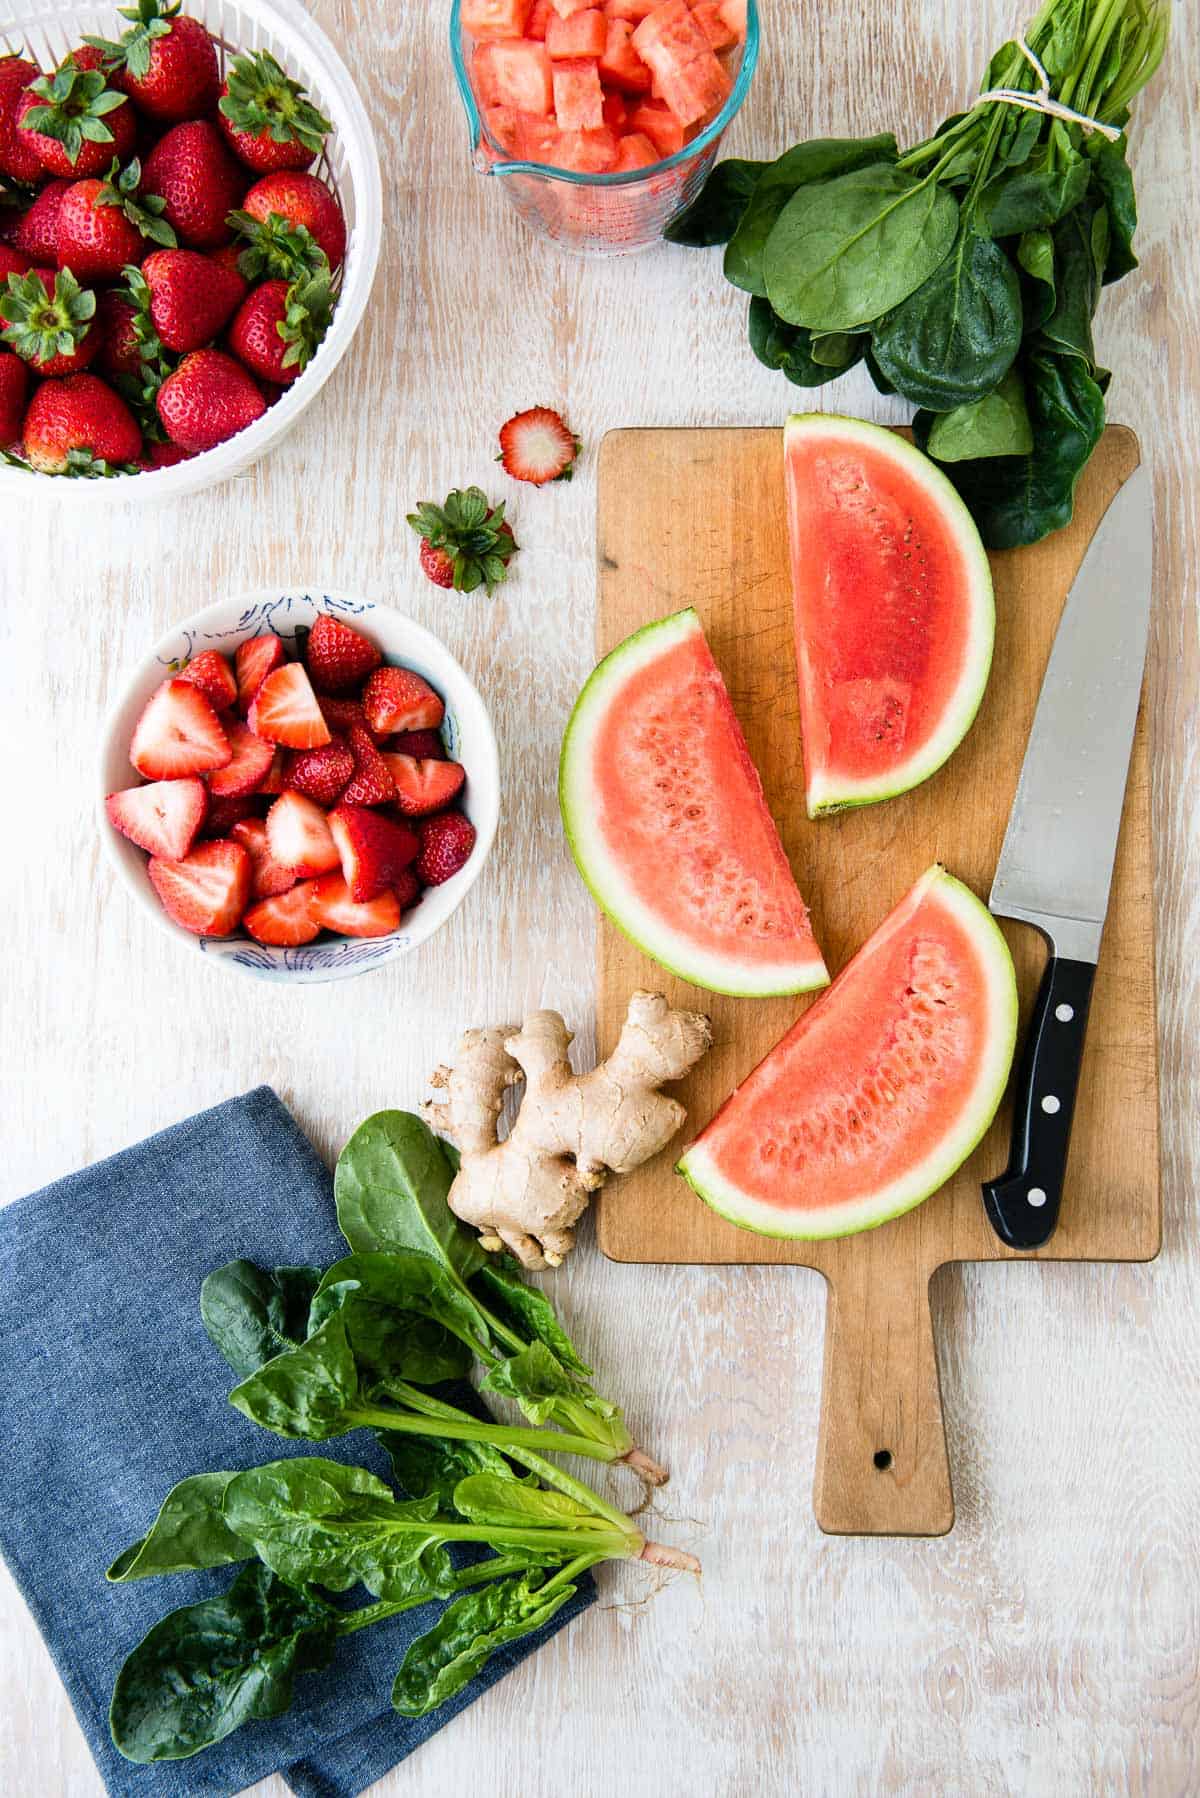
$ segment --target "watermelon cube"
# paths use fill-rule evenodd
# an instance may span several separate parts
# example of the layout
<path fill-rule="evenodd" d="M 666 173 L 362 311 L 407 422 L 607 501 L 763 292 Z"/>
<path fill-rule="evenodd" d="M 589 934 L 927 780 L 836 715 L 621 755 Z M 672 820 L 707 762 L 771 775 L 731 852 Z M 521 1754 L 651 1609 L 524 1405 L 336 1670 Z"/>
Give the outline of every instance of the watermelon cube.
<path fill-rule="evenodd" d="M 745 38 L 747 26 L 747 0 L 719 0 L 719 9 L 726 24 L 739 41 Z"/>
<path fill-rule="evenodd" d="M 674 113 L 663 103 L 652 100 L 644 100 L 628 114 L 627 125 L 631 132 L 643 134 L 654 144 L 661 158 L 671 156 L 683 148 L 685 140 L 683 127 Z"/>
<path fill-rule="evenodd" d="M 461 22 L 464 30 L 475 38 L 520 38 L 524 32 L 532 0 L 461 0 Z"/>
<path fill-rule="evenodd" d="M 625 127 L 628 109 L 624 98 L 618 91 L 605 89 L 603 103 L 603 118 L 605 127 L 620 135 Z"/>
<path fill-rule="evenodd" d="M 547 115 L 553 107 L 552 66 L 544 45 L 528 39 L 485 40 L 476 47 L 472 66 L 475 89 L 485 107 L 501 106 L 536 115 Z"/>
<path fill-rule="evenodd" d="M 553 9 L 561 19 L 568 19 L 578 12 L 589 9 L 593 5 L 593 0 L 551 0 Z"/>
<path fill-rule="evenodd" d="M 621 137 L 614 172 L 631 172 L 638 169 L 651 166 L 660 160 L 660 153 L 651 140 L 641 132 L 627 132 Z"/>
<path fill-rule="evenodd" d="M 739 42 L 737 33 L 732 29 L 722 13 L 718 0 L 703 0 L 693 8 L 693 17 L 704 32 L 714 53 L 726 49 Z"/>
<path fill-rule="evenodd" d="M 683 126 L 712 118 L 729 96 L 732 84 L 685 0 L 667 0 L 636 27 L 631 38 L 632 46 L 651 69 L 657 91 Z"/>
<path fill-rule="evenodd" d="M 518 138 L 520 122 L 524 115 L 511 107 L 495 105 L 484 108 L 483 115 L 488 132 L 497 145 L 509 155 L 516 155 L 518 151 Z"/>
<path fill-rule="evenodd" d="M 654 11 L 662 0 L 606 0 L 606 13 L 611 18 L 637 23 Z"/>
<path fill-rule="evenodd" d="M 563 20 L 553 14 L 548 23 L 545 41 L 549 55 L 556 60 L 580 58 L 598 59 L 605 51 L 607 40 L 607 22 L 603 13 L 597 9 L 587 9 Z"/>
<path fill-rule="evenodd" d="M 561 134 L 552 118 L 527 115 L 519 115 L 516 140 L 516 155 L 520 160 L 551 166 L 557 166 Z"/>
<path fill-rule="evenodd" d="M 612 171 L 617 161 L 619 145 L 617 135 L 607 128 L 591 130 L 565 131 L 561 133 L 558 148 L 558 166 L 580 173 L 606 173 Z"/>
<path fill-rule="evenodd" d="M 525 31 L 526 38 L 545 41 L 549 20 L 554 15 L 551 0 L 533 0 L 533 4 L 530 12 Z"/>
<path fill-rule="evenodd" d="M 599 72 L 604 81 L 626 93 L 638 94 L 648 92 L 651 84 L 651 73 L 631 45 L 633 26 L 629 21 L 611 16 L 608 22 L 606 47 L 599 61 Z"/>
<path fill-rule="evenodd" d="M 554 111 L 559 128 L 564 131 L 583 131 L 598 130 L 603 127 L 603 95 L 596 61 L 592 60 L 555 61 L 551 66 Z"/>

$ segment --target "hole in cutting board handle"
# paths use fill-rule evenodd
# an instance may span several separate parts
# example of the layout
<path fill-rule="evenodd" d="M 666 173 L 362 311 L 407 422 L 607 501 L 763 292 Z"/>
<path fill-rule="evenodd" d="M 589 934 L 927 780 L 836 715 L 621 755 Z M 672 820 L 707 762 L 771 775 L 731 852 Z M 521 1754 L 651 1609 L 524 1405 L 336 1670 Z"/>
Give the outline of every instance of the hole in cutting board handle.
<path fill-rule="evenodd" d="M 887 1471 L 892 1466 L 892 1455 L 890 1450 L 880 1449 L 873 1455 L 873 1464 L 878 1471 Z"/>

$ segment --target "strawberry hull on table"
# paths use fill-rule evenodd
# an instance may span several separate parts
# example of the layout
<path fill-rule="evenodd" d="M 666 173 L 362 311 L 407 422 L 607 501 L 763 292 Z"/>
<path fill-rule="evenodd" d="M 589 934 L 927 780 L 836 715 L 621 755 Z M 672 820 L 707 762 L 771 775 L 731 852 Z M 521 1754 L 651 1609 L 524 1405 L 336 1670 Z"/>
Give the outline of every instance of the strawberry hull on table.
<path fill-rule="evenodd" d="M 346 245 L 346 224 L 336 194 L 309 170 L 332 127 L 267 51 L 236 57 L 222 83 L 213 38 L 169 0 L 141 0 L 124 15 L 133 21 L 118 41 L 89 37 L 48 74 L 20 54 L 0 56 L 0 181 L 12 203 L 0 211 L 0 449 L 42 473 L 91 475 L 160 468 L 215 447 L 253 423 L 303 372 L 329 326 Z"/>
<path fill-rule="evenodd" d="M 675 155 L 716 117 L 729 98 L 746 30 L 746 0 L 569 0 L 462 0 L 461 24 L 474 43 L 471 59 L 472 84 L 491 140 L 510 157 L 584 174 L 631 173 Z"/>
<path fill-rule="evenodd" d="M 203 651 L 160 685 L 145 707 L 130 739 L 130 762 L 146 783 L 108 795 L 105 808 L 112 827 L 147 852 L 150 884 L 169 918 L 194 935 L 229 936 L 241 929 L 262 944 L 298 947 L 323 932 L 366 938 L 391 933 L 425 890 L 459 873 L 474 849 L 475 829 L 457 805 L 465 783 L 465 769 L 447 758 L 439 731 L 445 710 L 440 696 L 414 671 L 385 664 L 372 641 L 334 617 L 320 616 L 307 636 L 302 660 L 288 661 L 282 639 L 266 634 L 241 644 L 232 665 L 218 650 Z"/>

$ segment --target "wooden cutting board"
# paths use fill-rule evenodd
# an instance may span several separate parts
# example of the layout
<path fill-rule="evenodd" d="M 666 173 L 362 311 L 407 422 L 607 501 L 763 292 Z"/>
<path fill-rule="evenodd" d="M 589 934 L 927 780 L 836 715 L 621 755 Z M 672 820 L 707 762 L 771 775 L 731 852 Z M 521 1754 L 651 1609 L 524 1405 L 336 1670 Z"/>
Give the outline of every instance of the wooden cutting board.
<path fill-rule="evenodd" d="M 826 1351 L 814 1497 L 817 1522 L 831 1534 L 939 1535 L 953 1527 L 954 1510 L 929 1301 L 929 1280 L 947 1262 L 1028 1259 L 1143 1261 L 1157 1255 L 1161 1236 L 1148 747 L 1144 712 L 1139 718 L 1110 907 L 1095 990 L 1060 1225 L 1049 1246 L 1021 1257 L 997 1240 L 984 1215 L 979 1182 L 1008 1163 L 1008 1104 L 979 1148 L 948 1186 L 912 1213 L 867 1234 L 825 1243 L 790 1243 L 743 1232 L 710 1211 L 672 1170 L 677 1153 L 813 999 L 740 1000 L 704 992 L 658 968 L 605 919 L 600 929 L 598 1031 L 602 1050 L 615 1040 L 630 991 L 646 986 L 712 1015 L 716 1045 L 701 1067 L 676 1089 L 690 1112 L 686 1134 L 671 1152 L 609 1186 L 599 1198 L 598 1236 L 605 1255 L 620 1261 L 668 1263 L 793 1263 L 818 1269 L 828 1282 Z M 987 898 L 1049 650 L 1068 588 L 1109 500 L 1139 462 L 1137 440 L 1128 429 L 1110 426 L 1082 480 L 1073 525 L 1033 548 L 995 554 L 996 648 L 989 689 L 968 738 L 938 775 L 904 797 L 814 822 L 804 812 L 780 434 L 778 429 L 624 430 L 605 438 L 600 463 L 598 651 L 604 654 L 639 625 L 694 603 L 738 713 L 831 971 L 836 972 L 935 858 Z M 1033 928 L 1005 924 L 1018 975 L 1025 1029 L 1046 948 Z"/>

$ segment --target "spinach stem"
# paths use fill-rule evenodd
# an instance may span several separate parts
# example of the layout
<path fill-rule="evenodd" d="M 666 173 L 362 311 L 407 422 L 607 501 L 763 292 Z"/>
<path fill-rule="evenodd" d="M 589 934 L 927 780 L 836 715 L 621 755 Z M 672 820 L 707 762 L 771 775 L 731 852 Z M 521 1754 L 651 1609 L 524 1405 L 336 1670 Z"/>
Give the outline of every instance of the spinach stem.
<path fill-rule="evenodd" d="M 431 1590 L 394 1601 L 381 1600 L 346 1614 L 336 1625 L 339 1636 L 347 1635 L 446 1595 Z M 457 1572 L 453 1582 L 455 1591 L 461 1591 L 481 1583 L 528 1570 L 528 1560 L 520 1557 L 496 1557 Z"/>
<path fill-rule="evenodd" d="M 591 1438 L 575 1436 L 560 1432 L 487 1424 L 468 1418 L 460 1422 L 438 1417 L 426 1416 L 372 1406 L 354 1409 L 346 1414 L 354 1420 L 354 1425 L 410 1434 L 440 1436 L 458 1440 L 487 1442 L 506 1452 L 509 1446 L 527 1448 L 549 1448 L 553 1453 L 573 1454 L 606 1462 L 620 1458 L 616 1450 Z"/>

